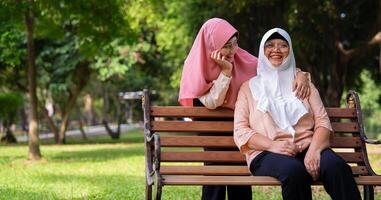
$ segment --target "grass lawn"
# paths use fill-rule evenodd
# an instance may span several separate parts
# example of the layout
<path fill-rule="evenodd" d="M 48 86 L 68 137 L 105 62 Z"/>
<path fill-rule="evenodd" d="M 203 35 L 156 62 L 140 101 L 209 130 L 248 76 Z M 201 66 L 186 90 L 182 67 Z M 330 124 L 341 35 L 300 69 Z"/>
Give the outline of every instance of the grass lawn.
<path fill-rule="evenodd" d="M 113 141 L 107 136 L 102 136 L 91 138 L 87 141 L 77 138 L 68 138 L 68 144 L 60 146 L 54 144 L 50 141 L 44 141 L 41 147 L 43 161 L 32 163 L 26 160 L 28 149 L 27 144 L 9 145 L 1 145 L 0 150 L 0 199 L 34 199 L 38 200 L 47 199 L 125 199 L 129 200 L 144 199 L 145 188 L 144 173 L 144 154 L 142 133 L 140 129 L 123 134 L 120 141 Z M 200 199 L 201 187 L 197 186 L 189 187 L 166 186 L 163 190 L 162 200 L 173 199 L 185 200 L 190 199 Z M 253 194 L 253 200 L 267 199 L 265 200 L 281 199 L 280 187 L 254 187 Z M 373 153 L 371 157 L 372 163 L 377 172 L 381 174 L 381 153 Z M 313 187 L 314 193 L 314 199 L 330 199 L 322 187 Z M 380 151 L 381 147 L 371 147 L 371 150 Z M 381 198 L 379 190 L 377 199 Z"/>

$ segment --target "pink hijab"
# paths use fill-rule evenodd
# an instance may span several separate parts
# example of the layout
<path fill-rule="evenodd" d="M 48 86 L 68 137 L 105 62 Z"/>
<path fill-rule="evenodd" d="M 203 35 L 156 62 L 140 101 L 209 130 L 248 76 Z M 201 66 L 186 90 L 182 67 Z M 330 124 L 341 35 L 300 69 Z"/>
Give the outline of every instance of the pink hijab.
<path fill-rule="evenodd" d="M 213 80 L 217 79 L 221 71 L 220 67 L 210 57 L 211 53 L 216 50 L 221 49 L 224 45 L 234 34 L 238 33 L 236 29 L 225 20 L 217 18 L 212 18 L 204 23 L 200 30 L 186 59 L 184 65 L 180 84 L 179 99 L 180 104 L 184 106 L 193 106 L 193 99 L 202 96 L 211 88 Z M 240 86 L 245 81 L 256 75 L 257 65 L 257 58 L 242 49 L 238 47 L 237 52 L 234 56 L 233 64 L 232 77 L 226 97 L 226 103 L 221 106 L 234 109 L 235 104 Z"/>

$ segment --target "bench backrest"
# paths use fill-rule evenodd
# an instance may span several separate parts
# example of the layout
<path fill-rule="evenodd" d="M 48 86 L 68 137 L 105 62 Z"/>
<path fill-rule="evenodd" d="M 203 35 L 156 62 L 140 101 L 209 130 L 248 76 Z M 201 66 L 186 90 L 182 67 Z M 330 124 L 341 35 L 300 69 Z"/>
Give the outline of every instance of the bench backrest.
<path fill-rule="evenodd" d="M 217 148 L 236 148 L 232 135 L 233 133 L 233 111 L 228 109 L 223 109 L 209 110 L 202 107 L 158 106 L 153 106 L 149 105 L 149 98 L 147 90 L 144 97 L 145 127 L 146 140 L 151 140 L 154 134 L 160 134 L 160 141 L 157 141 L 161 148 L 157 149 L 159 159 L 155 162 L 160 162 L 161 168 L 160 170 L 161 174 L 208 175 L 250 175 L 246 165 L 244 156 L 237 150 L 222 150 Z M 356 93 L 352 92 L 348 97 L 348 104 L 347 108 L 326 108 L 334 131 L 334 136 L 332 137 L 331 146 L 346 162 L 350 164 L 355 175 L 365 175 L 373 173 L 368 166 L 369 164 L 367 156 L 366 147 L 362 140 L 363 128 L 361 117 L 361 110 Z M 213 163 L 229 163 L 222 166 L 202 166 L 202 162 Z M 205 146 L 207 148 L 215 148 L 211 151 L 204 151 Z M 154 152 L 152 145 L 147 151 Z"/>

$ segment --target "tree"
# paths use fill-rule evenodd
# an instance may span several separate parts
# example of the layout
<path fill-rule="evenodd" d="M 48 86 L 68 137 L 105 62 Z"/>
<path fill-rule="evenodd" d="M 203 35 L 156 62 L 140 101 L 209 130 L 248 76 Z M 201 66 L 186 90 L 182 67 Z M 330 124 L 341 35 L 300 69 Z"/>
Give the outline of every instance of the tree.
<path fill-rule="evenodd" d="M 125 2 L 116 0 L 103 2 L 93 1 L 60 2 L 48 0 L 35 2 L 31 0 L 27 2 L 34 5 L 27 11 L 35 15 L 28 15 L 27 32 L 30 33 L 35 30 L 34 34 L 28 34 L 29 59 L 28 61 L 30 68 L 35 70 L 29 70 L 30 81 L 35 81 L 28 85 L 29 89 L 33 87 L 38 89 L 40 100 L 40 108 L 43 112 L 53 133 L 55 133 L 57 143 L 65 143 L 65 133 L 70 114 L 80 93 L 85 87 L 93 71 L 91 66 L 96 59 L 95 56 L 101 52 L 99 46 L 105 46 L 117 37 L 127 37 L 132 34 L 129 30 L 129 27 L 124 18 L 123 9 Z M 58 128 L 46 111 L 43 105 L 46 99 L 50 96 L 56 97 L 57 91 L 65 95 L 58 95 L 54 102 L 59 102 L 62 113 L 61 117 L 62 121 Z M 10 14 L 8 9 L 12 8 L 15 14 L 24 8 L 25 1 L 19 1 L 20 6 L 15 5 L 13 1 L 4 1 L 5 13 Z M 37 95 L 31 95 L 30 101 L 34 104 L 31 107 L 32 114 L 37 112 L 37 106 L 38 104 Z M 17 19 L 9 18 L 9 16 L 4 15 L 5 22 L 16 26 L 21 23 Z M 26 88 L 26 84 L 20 86 L 24 91 Z M 38 19 L 36 24 L 32 24 L 35 18 Z M 36 60 L 40 68 L 36 69 Z M 37 73 L 40 79 L 36 81 Z M 35 130 L 33 125 L 30 131 Z M 133 37 L 129 37 L 131 42 Z M 36 42 L 36 48 L 33 47 Z M 14 67 L 12 71 L 16 71 Z"/>
<path fill-rule="evenodd" d="M 37 78 L 35 60 L 34 32 L 34 0 L 29 0 L 27 5 L 27 9 L 25 11 L 25 23 L 27 31 L 27 49 L 28 55 L 27 59 L 28 71 L 28 89 L 30 109 L 29 120 L 29 154 L 28 158 L 31 160 L 41 160 L 41 154 L 39 146 L 38 127 L 38 115 L 37 117 L 38 101 L 36 92 L 37 84 Z"/>
<path fill-rule="evenodd" d="M 358 86 L 360 78 L 359 73 L 365 68 L 374 68 L 370 71 L 377 73 L 377 68 L 379 60 L 379 54 L 371 50 L 381 42 L 381 2 L 377 1 L 311 1 L 307 4 L 299 4 L 295 3 L 291 8 L 295 12 L 290 12 L 289 19 L 292 23 L 290 24 L 291 34 L 296 40 L 296 49 L 300 66 L 306 67 L 311 74 L 326 104 L 332 106 L 339 105 L 342 94 L 345 86 L 350 87 Z M 369 51 L 368 55 L 364 54 Z"/>
<path fill-rule="evenodd" d="M 92 65 L 97 60 L 96 56 L 101 54 L 103 48 L 99 48 L 99 46 L 106 46 L 116 38 L 123 36 L 125 37 L 131 34 L 129 30 L 122 10 L 124 1 L 109 1 L 103 2 L 91 1 L 82 1 L 59 3 L 52 1 L 47 1 L 40 4 L 44 11 L 59 20 L 51 21 L 47 17 L 42 19 L 54 24 L 55 28 L 48 29 L 50 33 L 55 32 L 61 33 L 61 40 L 51 43 L 44 48 L 41 58 L 41 63 L 47 75 L 54 75 L 44 83 L 46 90 L 53 94 L 55 101 L 60 104 L 61 118 L 61 123 L 59 128 L 54 125 L 51 119 L 49 124 L 53 131 L 58 131 L 56 141 L 59 144 L 65 143 L 65 134 L 69 121 L 70 113 L 73 109 L 80 94 L 87 84 L 91 76 L 94 71 Z"/>

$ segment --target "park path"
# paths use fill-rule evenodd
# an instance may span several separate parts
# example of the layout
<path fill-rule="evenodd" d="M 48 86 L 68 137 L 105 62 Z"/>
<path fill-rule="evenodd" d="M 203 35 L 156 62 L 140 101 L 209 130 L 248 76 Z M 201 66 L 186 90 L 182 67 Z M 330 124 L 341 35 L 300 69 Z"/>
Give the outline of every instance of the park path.
<path fill-rule="evenodd" d="M 97 136 L 102 135 L 107 135 L 107 131 L 103 125 L 95 125 L 97 126 L 92 126 L 84 128 L 87 137 Z M 137 124 L 122 124 L 121 127 L 121 131 L 123 132 L 131 130 L 138 128 L 142 128 L 141 124 L 135 123 Z M 80 131 L 81 130 L 68 130 L 70 131 L 66 131 L 66 136 L 73 137 L 77 137 L 75 136 L 81 137 L 82 135 Z M 43 133 L 38 136 L 42 140 L 54 138 L 54 134 L 52 133 Z M 18 135 L 20 136 L 16 136 L 18 142 L 27 142 L 28 140 L 28 135 Z M 111 126 L 112 130 L 116 130 L 116 126 Z"/>

